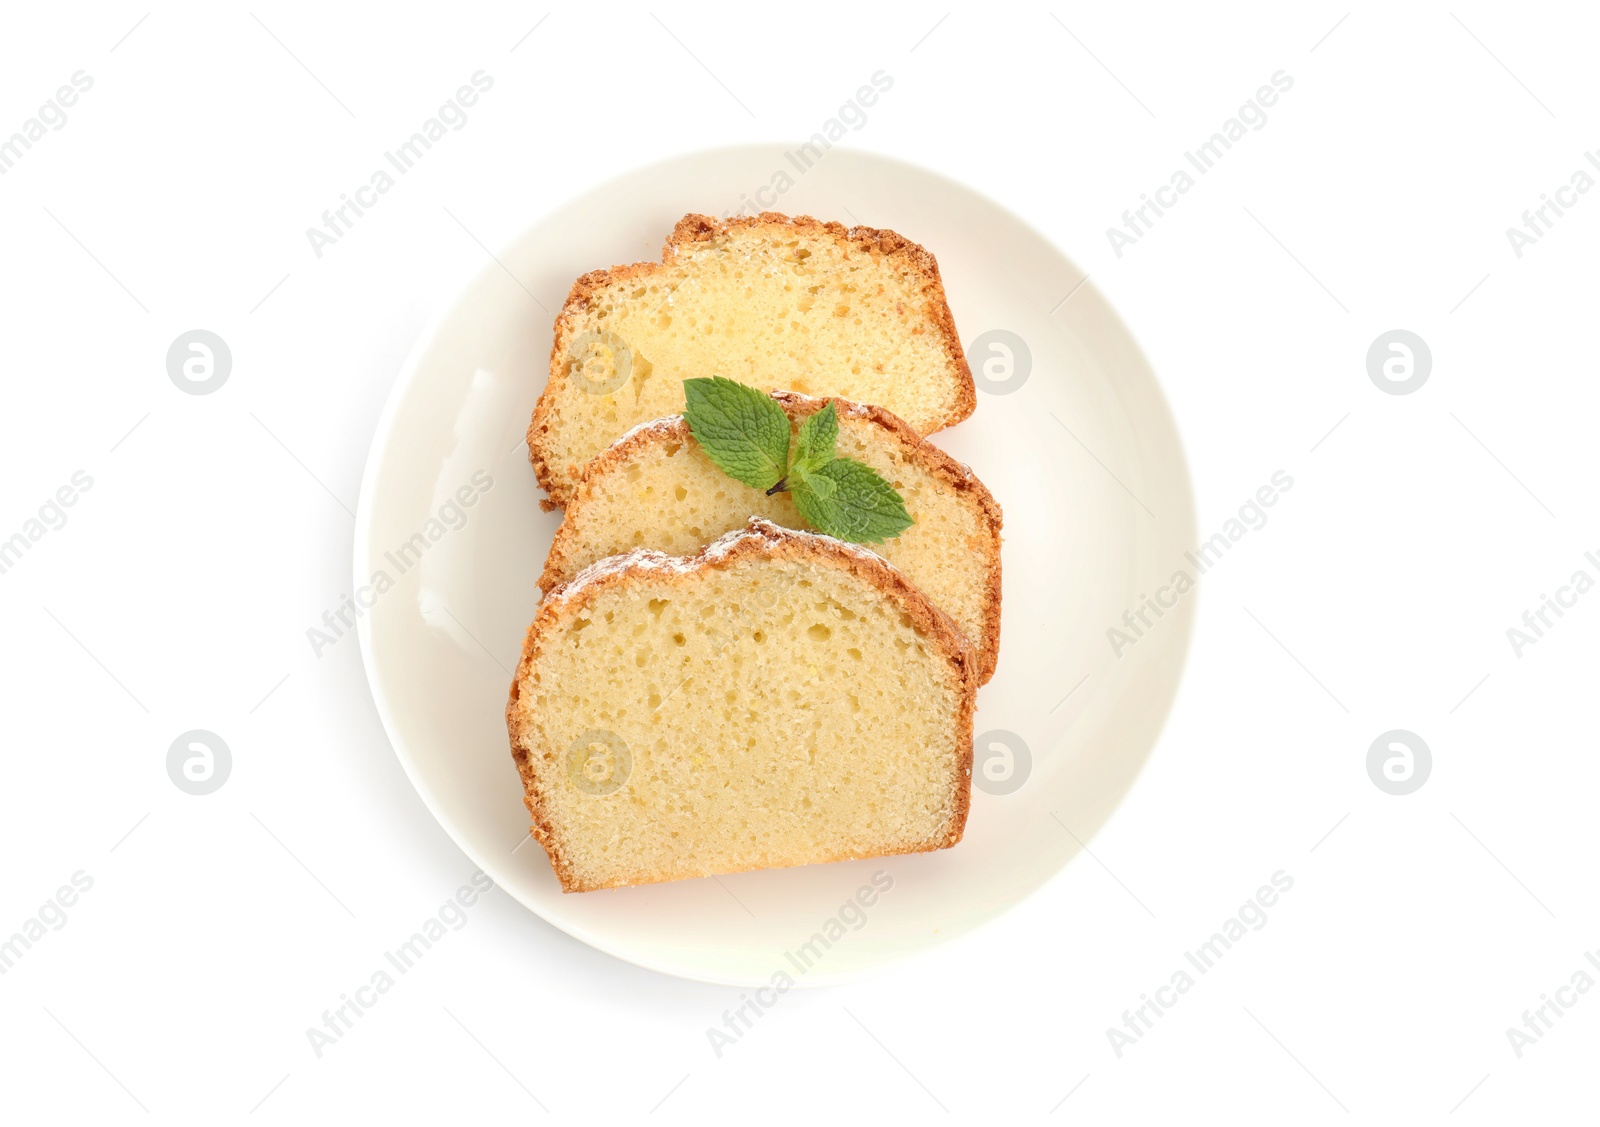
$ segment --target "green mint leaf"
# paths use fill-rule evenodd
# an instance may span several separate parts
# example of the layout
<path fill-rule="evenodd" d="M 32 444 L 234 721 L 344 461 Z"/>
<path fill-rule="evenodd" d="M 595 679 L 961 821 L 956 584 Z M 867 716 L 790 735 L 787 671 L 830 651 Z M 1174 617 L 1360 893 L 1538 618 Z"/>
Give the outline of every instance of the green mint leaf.
<path fill-rule="evenodd" d="M 889 482 L 866 464 L 835 454 L 838 430 L 837 409 L 832 401 L 808 417 L 799 429 L 793 463 L 789 460 L 790 422 L 784 410 L 765 393 L 722 377 L 685 379 L 685 417 L 692 435 L 713 463 L 736 480 L 770 494 L 789 491 L 801 517 L 817 531 L 845 541 L 873 544 L 898 536 L 913 524 L 900 495 Z"/>
<path fill-rule="evenodd" d="M 827 532 L 834 518 L 833 505 L 833 496 L 823 497 L 812 486 L 811 476 L 802 466 L 798 465 L 793 468 L 787 482 L 789 495 L 803 520 L 815 530 Z"/>
<path fill-rule="evenodd" d="M 817 530 L 841 540 L 859 543 L 877 543 L 897 536 L 913 524 L 896 489 L 876 471 L 862 462 L 840 457 L 813 471 L 797 466 L 790 480 L 792 497 L 802 517 Z"/>
<path fill-rule="evenodd" d="M 684 415 L 692 434 L 713 463 L 732 477 L 750 487 L 766 490 L 782 481 L 788 469 L 790 422 L 782 408 L 765 393 L 722 377 L 685 379 L 686 406 Z"/>
<path fill-rule="evenodd" d="M 795 463 L 812 470 L 819 469 L 834 458 L 838 427 L 837 413 L 834 404 L 831 400 L 824 408 L 812 414 L 804 421 L 799 430 L 795 454 Z"/>
<path fill-rule="evenodd" d="M 837 493 L 837 485 L 833 480 L 807 467 L 806 463 L 798 459 L 798 455 L 795 463 L 790 469 L 786 484 L 789 491 L 797 495 L 801 492 L 814 494 L 823 501 L 831 500 Z"/>

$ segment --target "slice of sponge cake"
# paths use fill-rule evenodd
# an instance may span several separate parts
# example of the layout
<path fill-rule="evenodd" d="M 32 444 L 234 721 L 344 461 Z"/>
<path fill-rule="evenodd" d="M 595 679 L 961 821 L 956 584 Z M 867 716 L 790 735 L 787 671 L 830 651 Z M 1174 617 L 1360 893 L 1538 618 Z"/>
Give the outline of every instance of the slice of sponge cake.
<path fill-rule="evenodd" d="M 584 464 L 633 426 L 683 409 L 685 378 L 718 374 L 764 390 L 785 389 L 882 405 L 923 435 L 963 420 L 975 407 L 974 387 L 932 254 L 892 231 L 767 214 L 721 221 L 698 215 L 684 216 L 667 240 L 661 262 L 616 267 L 580 276 L 556 320 L 548 383 L 538 401 L 527 435 L 531 461 L 553 507 L 566 505 Z"/>
<path fill-rule="evenodd" d="M 534 834 L 546 849 L 565 892 L 584 891 L 758 869 L 940 849 L 960 841 L 969 807 L 975 679 L 969 646 L 947 617 L 895 569 L 866 549 L 756 520 L 689 558 L 643 550 L 599 561 L 545 600 L 528 632 L 506 714 Z"/>
<path fill-rule="evenodd" d="M 548 593 L 599 559 L 638 548 L 651 548 L 673 555 L 688 555 L 756 515 L 788 528 L 805 528 L 788 492 L 769 496 L 719 471 L 691 437 L 685 420 L 675 415 L 637 428 L 586 465 L 551 547 L 539 586 Z M 980 682 L 987 682 L 994 671 L 999 644 L 1001 589 L 1001 509 L 986 488 L 968 469 L 920 437 L 908 426 L 886 410 L 834 399 L 839 421 L 837 450 L 874 468 L 901 493 L 914 524 L 897 538 L 871 546 L 912 581 L 958 624 L 975 649 Z M 777 391 L 773 396 L 789 415 L 793 429 L 829 401 Z"/>

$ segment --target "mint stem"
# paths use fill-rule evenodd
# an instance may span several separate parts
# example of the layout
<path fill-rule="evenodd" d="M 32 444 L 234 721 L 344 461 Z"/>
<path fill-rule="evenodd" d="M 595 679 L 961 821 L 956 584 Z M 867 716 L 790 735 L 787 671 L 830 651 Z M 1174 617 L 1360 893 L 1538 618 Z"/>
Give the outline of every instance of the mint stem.
<path fill-rule="evenodd" d="M 781 479 L 771 487 L 765 491 L 766 496 L 771 496 L 777 493 L 789 490 L 786 477 Z"/>

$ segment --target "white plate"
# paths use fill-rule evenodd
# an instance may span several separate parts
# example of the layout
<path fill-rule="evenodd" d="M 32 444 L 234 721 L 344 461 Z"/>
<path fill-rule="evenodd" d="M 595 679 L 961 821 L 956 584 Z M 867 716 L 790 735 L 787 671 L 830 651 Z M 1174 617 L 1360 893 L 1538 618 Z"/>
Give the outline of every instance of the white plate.
<path fill-rule="evenodd" d="M 1118 657 L 1106 633 L 1171 573 L 1196 540 L 1192 497 L 1177 432 L 1154 376 L 1128 333 L 1091 283 L 1077 287 L 1083 273 L 1035 231 L 993 202 L 934 174 L 883 158 L 836 148 L 802 174 L 779 147 L 735 147 L 681 157 L 610 182 L 541 220 L 491 263 L 415 347 L 378 427 L 364 478 L 356 530 L 355 582 L 376 600 L 360 623 L 361 648 L 379 712 L 405 770 L 440 823 L 495 882 L 557 928 L 629 962 L 690 978 L 741 986 L 766 985 L 781 971 L 803 986 L 846 981 L 975 928 L 1019 902 L 1064 866 L 1115 808 L 1150 752 L 1176 690 L 1195 605 L 1190 593 Z M 527 837 L 528 820 L 502 717 L 511 675 L 539 595 L 534 583 L 560 514 L 545 513 L 521 438 L 546 377 L 553 316 L 574 277 L 593 268 L 658 258 L 665 237 L 685 212 L 724 213 L 761 188 L 771 209 L 897 230 L 935 252 L 965 346 L 992 329 L 1020 335 L 1032 357 L 1026 379 L 1008 393 L 980 392 L 974 417 L 933 441 L 976 469 L 1005 509 L 1004 612 L 999 672 L 979 696 L 974 798 L 963 843 L 934 854 L 805 867 L 586 894 L 563 895 L 541 848 Z M 846 909 L 844 935 L 823 947 L 812 935 L 838 936 L 841 907 L 881 869 L 894 883 L 863 915 Z M 1008 376 L 1001 352 L 971 355 L 974 373 Z M 1016 735 L 1027 753 L 1008 753 L 994 731 Z M 780 171 L 793 180 L 784 194 L 770 189 Z M 463 488 L 472 507 L 450 508 Z"/>

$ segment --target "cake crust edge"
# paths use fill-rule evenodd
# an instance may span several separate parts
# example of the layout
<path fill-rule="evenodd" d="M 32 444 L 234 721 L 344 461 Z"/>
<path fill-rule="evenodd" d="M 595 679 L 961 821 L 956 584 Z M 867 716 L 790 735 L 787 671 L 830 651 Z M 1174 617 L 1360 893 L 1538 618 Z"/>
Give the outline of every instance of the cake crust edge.
<path fill-rule="evenodd" d="M 570 868 L 545 809 L 530 760 L 533 734 L 518 709 L 523 681 L 529 676 L 553 628 L 605 590 L 624 585 L 637 576 L 667 577 L 673 583 L 690 583 L 703 574 L 751 557 L 819 562 L 843 568 L 882 592 L 911 618 L 916 628 L 953 667 L 959 699 L 956 721 L 957 772 L 952 780 L 952 813 L 941 839 L 859 854 L 849 851 L 808 862 L 818 863 L 939 850 L 960 842 L 970 809 L 973 754 L 973 725 L 979 681 L 974 650 L 954 622 L 893 566 L 870 550 L 818 534 L 782 528 L 754 517 L 744 528 L 727 534 L 693 556 L 673 557 L 645 548 L 596 562 L 545 598 L 525 635 L 521 659 L 511 683 L 506 715 L 512 755 L 523 784 L 524 802 L 531 816 L 531 834 L 545 849 L 564 893 L 581 892 L 656 882 L 631 880 L 586 882 Z M 656 880 L 685 879 L 665 875 Z"/>
<path fill-rule="evenodd" d="M 979 507 L 989 543 L 984 546 L 984 615 L 979 637 L 971 638 L 978 664 L 979 685 L 988 683 L 995 670 L 999 654 L 1002 592 L 1001 548 L 1003 517 L 1001 506 L 972 470 L 916 433 L 914 429 L 886 408 L 856 403 L 840 397 L 813 397 L 786 391 L 770 392 L 796 425 L 831 402 L 841 418 L 864 420 L 882 430 L 912 459 Z M 538 585 L 547 595 L 577 574 L 567 555 L 585 502 L 597 480 L 649 446 L 660 443 L 693 441 L 683 416 L 670 416 L 634 427 L 586 465 L 569 500 L 565 519 L 555 534 Z"/>
<path fill-rule="evenodd" d="M 583 469 L 574 463 L 562 468 L 554 463 L 545 443 L 558 386 L 565 374 L 564 356 L 576 320 L 599 289 L 608 284 L 652 275 L 668 265 L 680 246 L 709 241 L 735 230 L 784 228 L 809 234 L 826 235 L 851 243 L 875 255 L 899 255 L 923 277 L 932 317 L 956 373 L 956 400 L 950 412 L 930 432 L 957 424 L 970 416 L 976 408 L 976 390 L 933 253 L 892 230 L 855 226 L 768 211 L 755 216 L 742 216 L 719 220 L 692 212 L 679 220 L 665 242 L 660 262 L 644 261 L 587 272 L 576 279 L 555 321 L 547 383 L 539 397 L 526 434 L 529 458 L 541 488 L 549 495 L 540 504 L 547 511 L 565 506 Z"/>

